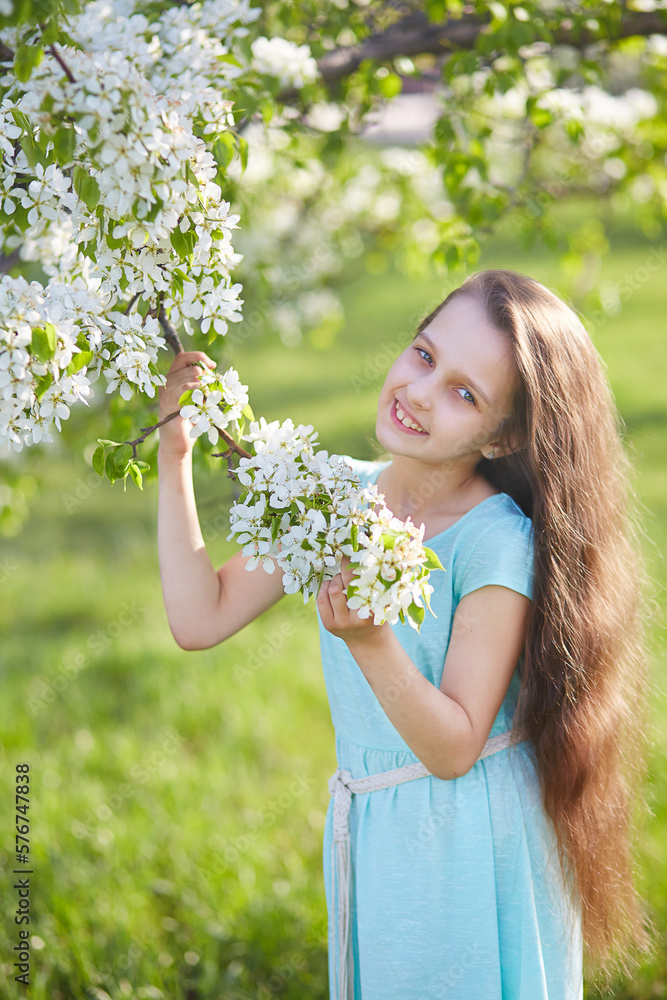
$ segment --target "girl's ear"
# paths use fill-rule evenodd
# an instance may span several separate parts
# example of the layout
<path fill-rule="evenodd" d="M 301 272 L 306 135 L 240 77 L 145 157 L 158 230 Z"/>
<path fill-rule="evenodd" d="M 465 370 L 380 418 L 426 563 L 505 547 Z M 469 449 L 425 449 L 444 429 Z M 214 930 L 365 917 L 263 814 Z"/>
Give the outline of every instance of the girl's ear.
<path fill-rule="evenodd" d="M 490 442 L 484 452 L 484 457 L 491 458 L 497 458 L 504 457 L 519 451 L 526 446 L 523 435 L 515 431 L 510 431 L 509 434 L 501 435 L 495 440 Z"/>

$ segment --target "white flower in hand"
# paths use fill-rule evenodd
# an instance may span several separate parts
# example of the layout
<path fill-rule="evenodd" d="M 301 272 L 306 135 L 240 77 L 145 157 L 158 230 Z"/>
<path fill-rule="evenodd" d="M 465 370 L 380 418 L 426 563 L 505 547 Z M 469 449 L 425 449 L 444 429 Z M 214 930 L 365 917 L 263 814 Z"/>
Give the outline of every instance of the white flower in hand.
<path fill-rule="evenodd" d="M 181 408 L 180 415 L 192 423 L 191 436 L 195 438 L 204 433 L 208 433 L 209 441 L 213 444 L 217 443 L 219 436 L 219 428 L 224 429 L 229 421 L 228 415 L 223 412 L 217 405 L 222 398 L 222 391 L 214 390 L 205 396 L 201 389 L 195 389 L 192 393 L 192 403 Z"/>

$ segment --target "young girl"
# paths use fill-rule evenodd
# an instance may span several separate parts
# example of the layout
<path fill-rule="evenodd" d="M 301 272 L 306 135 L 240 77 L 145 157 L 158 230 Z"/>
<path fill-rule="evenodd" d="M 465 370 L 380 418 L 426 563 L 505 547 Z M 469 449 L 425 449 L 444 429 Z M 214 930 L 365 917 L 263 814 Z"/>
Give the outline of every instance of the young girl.
<path fill-rule="evenodd" d="M 329 969 L 332 1000 L 575 1000 L 583 996 L 583 943 L 594 967 L 610 968 L 650 939 L 633 885 L 630 837 L 633 765 L 642 761 L 643 677 L 639 550 L 626 505 L 628 474 L 613 401 L 598 357 L 579 319 L 557 296 L 530 278 L 502 269 L 474 274 L 421 323 L 414 340 L 392 365 L 380 394 L 375 435 L 390 457 L 384 462 L 349 461 L 364 483 L 376 483 L 395 516 L 425 524 L 424 540 L 446 568 L 431 574 L 433 611 L 417 634 L 408 624 L 376 626 L 347 608 L 344 591 L 352 575 L 348 567 L 321 588 L 317 601 L 324 672 L 336 737 L 337 770 L 331 781 L 323 854 L 329 922 Z M 190 463 L 192 441 L 180 417 L 160 429 L 159 550 L 164 597 L 173 637 L 185 649 L 208 648 L 233 634 L 283 596 L 281 573 L 246 572 L 240 551 L 216 572 L 207 557 L 196 514 Z M 175 410 L 181 392 L 197 385 L 198 364 L 213 364 L 199 351 L 177 356 L 161 395 L 161 417 Z"/>

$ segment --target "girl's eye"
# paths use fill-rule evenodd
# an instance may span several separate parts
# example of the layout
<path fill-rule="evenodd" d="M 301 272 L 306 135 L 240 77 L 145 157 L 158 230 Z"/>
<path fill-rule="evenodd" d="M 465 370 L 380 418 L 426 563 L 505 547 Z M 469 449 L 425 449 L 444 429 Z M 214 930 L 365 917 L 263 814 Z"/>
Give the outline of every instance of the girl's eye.
<path fill-rule="evenodd" d="M 415 349 L 423 360 L 426 360 L 427 362 L 432 364 L 432 358 L 430 354 L 424 348 L 419 347 L 415 348 Z"/>
<path fill-rule="evenodd" d="M 462 393 L 461 398 L 465 399 L 465 401 L 470 403 L 475 404 L 475 399 L 472 395 L 468 390 L 464 388 L 460 388 L 455 391 Z"/>
<path fill-rule="evenodd" d="M 477 405 L 475 398 L 471 392 L 467 389 L 458 389 L 455 391 L 462 393 L 461 399 L 465 399 L 466 403 L 472 403 L 474 407 Z M 431 355 L 422 347 L 415 347 L 415 351 L 419 352 L 420 358 L 424 354 L 432 361 Z M 426 358 L 422 358 L 422 361 L 426 361 Z M 426 363 L 429 364 L 428 360 Z"/>

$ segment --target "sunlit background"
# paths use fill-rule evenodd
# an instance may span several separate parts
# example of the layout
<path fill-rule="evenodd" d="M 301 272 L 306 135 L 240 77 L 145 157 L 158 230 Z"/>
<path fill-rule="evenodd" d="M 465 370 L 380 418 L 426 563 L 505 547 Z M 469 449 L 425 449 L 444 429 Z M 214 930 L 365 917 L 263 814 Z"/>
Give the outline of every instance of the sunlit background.
<path fill-rule="evenodd" d="M 321 869 L 321 846 L 330 775 L 335 768 L 334 741 L 321 671 L 314 607 L 289 596 L 240 633 L 210 651 L 183 652 L 170 636 L 161 598 L 156 545 L 157 485 L 149 481 L 144 492 L 99 480 L 90 463 L 96 437 L 105 437 L 105 411 L 74 409 L 66 432 L 77 448 L 37 447 L 12 459 L 4 488 L 24 497 L 6 514 L 0 565 L 3 683 L 0 705 L 3 788 L 8 804 L 15 763 L 30 762 L 32 781 L 32 998 L 288 998 L 327 998 L 325 901 Z M 249 283 L 244 322 L 208 350 L 221 362 L 233 364 L 248 388 L 255 414 L 314 425 L 328 451 L 367 459 L 379 454 L 374 437 L 376 400 L 386 371 L 422 319 L 468 272 L 429 269 L 423 262 L 438 235 L 428 218 L 401 218 L 401 199 L 377 179 L 384 170 L 417 187 L 434 215 L 448 211 L 425 157 L 412 146 L 431 119 L 427 95 L 381 119 L 350 155 L 349 180 L 299 225 L 313 268 L 325 271 L 324 288 L 309 290 L 301 274 L 290 284 L 289 260 L 275 260 L 285 271 L 285 294 L 260 307 L 253 300 L 251 264 L 259 243 L 293 231 L 295 208 L 287 192 L 326 184 L 327 167 L 314 161 L 278 174 L 269 143 L 253 139 L 246 182 L 266 185 L 267 228 L 238 233 Z M 568 256 L 559 247 L 525 246 L 530 212 L 504 224 L 484 241 L 477 267 L 513 267 L 560 292 L 582 311 L 607 371 L 625 426 L 625 442 L 635 464 L 656 611 L 651 637 L 653 664 L 650 817 L 638 819 L 638 880 L 659 928 L 667 929 L 667 857 L 663 840 L 667 811 L 667 705 L 664 694 L 664 550 L 667 539 L 667 350 L 665 332 L 667 250 L 659 224 L 637 227 L 633 217 L 643 197 L 640 180 L 633 195 L 610 200 L 554 189 L 551 206 L 561 230 L 581 233 L 578 255 Z M 226 515 L 235 490 L 221 459 L 198 465 L 196 487 L 203 533 L 216 568 L 232 554 Z M 605 996 L 641 1000 L 667 995 L 667 958 L 659 953 Z M 588 117 L 631 114 L 645 97 L 631 93 L 622 107 L 591 91 Z M 333 260 L 327 247 L 327 213 L 349 213 L 342 255 Z M 6 998 L 17 996 L 10 960 L 16 930 L 9 919 L 0 933 Z M 383 221 L 381 238 L 372 241 L 359 218 L 366 212 Z M 16 901 L 7 872 L 2 885 L 5 912 L 11 913 Z M 337 129 L 335 111 L 322 107 L 319 127 Z"/>

